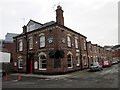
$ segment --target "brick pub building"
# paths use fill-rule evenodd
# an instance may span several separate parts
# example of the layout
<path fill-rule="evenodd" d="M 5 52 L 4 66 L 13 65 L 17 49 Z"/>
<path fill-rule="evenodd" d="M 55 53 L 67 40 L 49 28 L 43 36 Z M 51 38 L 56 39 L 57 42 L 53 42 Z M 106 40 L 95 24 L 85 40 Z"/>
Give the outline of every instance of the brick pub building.
<path fill-rule="evenodd" d="M 23 33 L 15 37 L 14 38 L 15 49 L 16 53 L 14 59 L 14 72 L 35 73 L 60 73 L 77 70 L 81 69 L 88 68 L 87 48 L 86 41 L 87 36 L 86 38 L 83 34 L 78 33 L 71 29 L 65 26 L 64 27 L 64 22 L 63 11 L 61 6 L 57 6 L 56 13 L 56 22 L 52 21 L 44 24 L 39 23 L 32 20 L 30 20 L 26 26 L 23 26 Z"/>
<path fill-rule="evenodd" d="M 65 26 L 64 23 L 63 11 L 61 6 L 57 6 L 56 13 L 56 23 L 55 21 L 51 21 L 44 24 L 42 24 L 32 20 L 30 20 L 26 26 L 23 26 L 23 32 L 19 35 L 15 37 L 14 38 L 14 43 L 15 53 L 16 51 L 14 58 L 13 56 L 14 68 L 14 72 L 33 73 L 43 73 L 47 74 L 58 73 L 62 73 L 88 68 L 91 63 L 95 61 L 99 61 L 100 63 L 100 59 L 104 57 L 102 57 L 103 48 L 99 46 L 91 44 L 91 42 L 87 43 L 87 37 Z M 94 53 L 93 50 L 97 52 Z M 100 51 L 98 54 L 97 51 Z"/>

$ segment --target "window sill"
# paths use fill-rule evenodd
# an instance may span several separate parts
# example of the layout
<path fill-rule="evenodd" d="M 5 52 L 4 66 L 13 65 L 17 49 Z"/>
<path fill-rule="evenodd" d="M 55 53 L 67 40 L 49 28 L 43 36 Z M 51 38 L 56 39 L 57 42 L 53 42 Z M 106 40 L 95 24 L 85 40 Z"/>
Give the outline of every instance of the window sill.
<path fill-rule="evenodd" d="M 18 67 L 18 70 L 23 70 L 23 66 L 22 68 Z"/>
<path fill-rule="evenodd" d="M 68 67 L 68 69 L 74 68 L 72 67 Z"/>
<path fill-rule="evenodd" d="M 33 48 L 29 48 L 29 50 L 33 50 Z"/>
<path fill-rule="evenodd" d="M 81 66 L 79 65 L 81 64 L 76 64 L 77 67 Z"/>
<path fill-rule="evenodd" d="M 39 70 L 45 70 L 47 69 L 43 69 L 39 68 Z"/>
<path fill-rule="evenodd" d="M 39 49 L 42 49 L 46 47 L 44 47 L 39 47 Z"/>
<path fill-rule="evenodd" d="M 19 52 L 23 52 L 23 50 L 21 51 L 17 51 Z"/>

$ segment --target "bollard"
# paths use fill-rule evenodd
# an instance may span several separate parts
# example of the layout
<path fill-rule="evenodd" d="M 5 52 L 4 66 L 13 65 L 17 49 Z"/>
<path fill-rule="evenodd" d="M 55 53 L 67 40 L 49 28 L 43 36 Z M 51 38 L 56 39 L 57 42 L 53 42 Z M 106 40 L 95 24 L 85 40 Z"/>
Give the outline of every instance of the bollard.
<path fill-rule="evenodd" d="M 18 74 L 18 81 L 22 80 L 21 76 L 22 75 Z"/>
<path fill-rule="evenodd" d="M 5 79 L 7 82 L 8 79 L 8 75 L 6 71 Z"/>

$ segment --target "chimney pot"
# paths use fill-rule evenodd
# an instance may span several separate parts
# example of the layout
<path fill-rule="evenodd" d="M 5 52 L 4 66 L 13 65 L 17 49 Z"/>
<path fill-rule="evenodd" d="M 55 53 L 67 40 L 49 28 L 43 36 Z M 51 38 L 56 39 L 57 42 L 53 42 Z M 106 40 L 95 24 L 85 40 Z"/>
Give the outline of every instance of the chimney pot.
<path fill-rule="evenodd" d="M 56 11 L 56 22 L 61 25 L 64 25 L 64 21 L 63 12 L 65 11 L 63 11 L 61 6 L 59 5 L 58 4 Z"/>

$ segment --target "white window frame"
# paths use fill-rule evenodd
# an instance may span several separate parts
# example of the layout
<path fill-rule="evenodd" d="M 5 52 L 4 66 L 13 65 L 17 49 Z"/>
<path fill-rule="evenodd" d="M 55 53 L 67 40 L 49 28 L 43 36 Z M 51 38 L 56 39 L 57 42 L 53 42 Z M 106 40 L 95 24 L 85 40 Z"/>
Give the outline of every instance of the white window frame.
<path fill-rule="evenodd" d="M 86 40 L 84 40 L 84 50 L 86 50 Z"/>
<path fill-rule="evenodd" d="M 33 37 L 30 37 L 29 40 L 29 49 L 33 49 Z"/>
<path fill-rule="evenodd" d="M 67 55 L 67 62 L 68 62 L 68 64 L 67 65 L 68 68 L 72 68 L 73 67 L 73 62 L 72 62 L 72 55 L 70 54 Z M 68 55 L 70 55 L 70 61 L 68 61 Z M 71 65 L 70 67 L 68 67 L 69 62 L 70 62 Z"/>
<path fill-rule="evenodd" d="M 23 59 L 22 58 L 18 58 L 18 67 L 19 69 L 23 69 Z M 22 67 L 21 65 L 22 62 Z"/>
<path fill-rule="evenodd" d="M 40 35 L 39 40 L 40 38 L 40 48 L 45 47 L 45 35 Z"/>
<path fill-rule="evenodd" d="M 72 47 L 71 36 L 67 36 L 68 47 Z"/>
<path fill-rule="evenodd" d="M 46 70 L 47 68 L 47 61 L 46 54 L 41 54 L 43 53 L 39 54 L 39 70 Z M 42 63 L 41 56 L 44 55 L 46 59 L 45 58 L 46 62 L 46 68 L 42 68 Z"/>
<path fill-rule="evenodd" d="M 19 40 L 18 45 L 18 49 L 19 51 L 23 51 L 23 41 L 21 40 Z"/>
<path fill-rule="evenodd" d="M 38 62 L 36 60 L 34 63 L 34 69 L 38 69 Z"/>
<path fill-rule="evenodd" d="M 79 49 L 78 48 L 78 39 L 79 38 L 75 37 L 75 48 Z"/>
<path fill-rule="evenodd" d="M 80 56 L 78 55 L 76 55 L 76 66 L 80 66 Z"/>
<path fill-rule="evenodd" d="M 84 65 L 87 65 L 87 61 L 86 56 L 84 56 L 83 57 Z M 85 57 L 85 60 L 84 58 Z"/>

